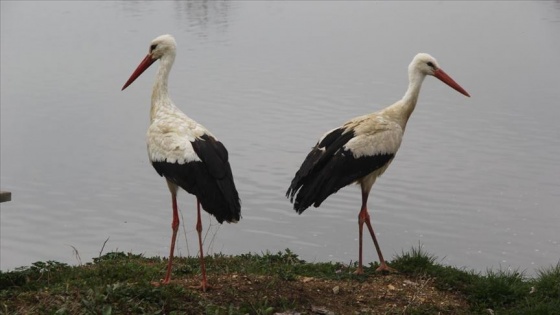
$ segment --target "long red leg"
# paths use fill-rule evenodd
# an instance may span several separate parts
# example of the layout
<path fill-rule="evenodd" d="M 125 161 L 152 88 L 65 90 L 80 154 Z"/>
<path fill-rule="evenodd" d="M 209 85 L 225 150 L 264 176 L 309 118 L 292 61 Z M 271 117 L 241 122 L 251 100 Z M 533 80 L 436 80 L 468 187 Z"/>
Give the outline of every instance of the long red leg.
<path fill-rule="evenodd" d="M 383 271 L 394 272 L 395 270 L 387 265 L 384 259 L 378 242 L 370 221 L 370 218 L 367 207 L 367 200 L 369 195 L 369 191 L 362 190 L 362 206 L 359 215 L 359 231 L 360 235 L 359 244 L 359 266 L 356 272 L 357 274 L 363 273 L 362 260 L 362 237 L 363 223 L 365 223 L 373 240 L 377 253 L 379 257 L 380 265 L 375 271 Z"/>
<path fill-rule="evenodd" d="M 177 204 L 176 196 L 176 192 L 172 192 L 172 205 L 173 209 L 172 232 L 172 236 L 171 241 L 170 252 L 169 256 L 166 276 L 162 283 L 167 285 L 170 281 L 172 268 L 172 264 L 174 255 L 175 244 L 179 223 L 179 218 Z"/>
<path fill-rule="evenodd" d="M 368 216 L 366 203 L 367 205 L 367 201 L 368 193 L 364 194 L 362 191 L 362 206 L 358 217 L 359 229 L 359 260 L 358 269 L 354 272 L 357 274 L 363 274 L 363 261 L 362 257 L 363 247 L 363 225 L 366 220 L 367 215 Z"/>
<path fill-rule="evenodd" d="M 377 271 L 385 271 L 392 272 L 397 271 L 392 268 L 388 266 L 384 259 L 379 245 L 370 221 L 369 214 L 367 214 L 367 209 L 366 212 L 367 217 L 365 222 L 372 237 L 377 253 L 379 257 L 380 265 L 376 270 Z"/>
<path fill-rule="evenodd" d="M 200 263 L 202 276 L 201 287 L 203 291 L 206 291 L 207 287 L 208 287 L 206 275 L 206 271 L 204 259 L 202 240 L 202 236 L 201 234 L 202 230 L 201 215 L 200 206 L 200 202 L 197 197 L 197 218 L 196 229 L 198 233 L 199 244 L 200 256 Z"/>

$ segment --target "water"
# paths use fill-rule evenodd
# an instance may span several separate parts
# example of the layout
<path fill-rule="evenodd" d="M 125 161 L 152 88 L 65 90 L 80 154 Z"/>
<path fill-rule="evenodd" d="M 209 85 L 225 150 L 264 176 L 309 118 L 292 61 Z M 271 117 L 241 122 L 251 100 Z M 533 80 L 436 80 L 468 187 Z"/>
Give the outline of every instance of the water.
<path fill-rule="evenodd" d="M 1 204 L 0 241 L 0 269 L 9 270 L 41 260 L 55 260 L 74 264 L 89 261 L 102 251 L 117 250 L 164 256 L 168 255 L 171 217 L 170 197 L 163 179 L 157 176 L 147 160 L 144 135 L 148 124 L 150 94 L 155 70 L 150 69 L 123 93 L 120 88 L 147 52 L 150 41 L 160 34 L 173 33 L 180 47 L 170 80 L 171 97 L 188 115 L 205 125 L 226 145 L 243 205 L 241 222 L 221 226 L 204 214 L 207 252 L 233 254 L 290 249 L 307 261 L 355 261 L 357 257 L 357 215 L 361 201 L 358 187 L 347 187 L 299 217 L 283 196 L 294 173 L 318 137 L 352 117 L 375 111 L 401 98 L 406 88 L 406 66 L 417 52 L 427 52 L 437 57 L 442 67 L 473 96 L 464 97 L 433 78 L 427 78 L 397 158 L 374 187 L 369 202 L 373 224 L 387 259 L 420 244 L 443 263 L 481 271 L 491 268 L 519 268 L 530 273 L 560 261 L 560 160 L 560 88 L 560 2 L 249 2 L 10 2 L 1 2 L 1 188 L 12 192 L 13 201 Z M 196 255 L 195 199 L 184 192 L 179 199 L 183 219 L 178 242 L 178 255 Z M 365 262 L 377 261 L 372 243 L 366 239 Z"/>

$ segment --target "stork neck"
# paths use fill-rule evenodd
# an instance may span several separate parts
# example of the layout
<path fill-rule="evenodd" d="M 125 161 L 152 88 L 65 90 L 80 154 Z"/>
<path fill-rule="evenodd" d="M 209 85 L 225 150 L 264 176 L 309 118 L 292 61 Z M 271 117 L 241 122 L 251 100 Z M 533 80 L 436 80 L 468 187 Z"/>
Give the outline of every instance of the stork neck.
<path fill-rule="evenodd" d="M 415 108 L 419 95 L 420 91 L 425 75 L 421 73 L 412 70 L 409 74 L 409 83 L 408 88 L 400 103 L 402 107 L 401 109 L 401 113 L 406 123 L 410 117 Z"/>
<path fill-rule="evenodd" d="M 168 90 L 168 80 L 170 71 L 174 62 L 175 56 L 174 54 L 169 54 L 161 57 L 160 62 L 153 87 L 152 95 L 151 110 L 151 120 L 153 121 L 158 110 L 164 107 L 174 106 L 169 97 Z"/>

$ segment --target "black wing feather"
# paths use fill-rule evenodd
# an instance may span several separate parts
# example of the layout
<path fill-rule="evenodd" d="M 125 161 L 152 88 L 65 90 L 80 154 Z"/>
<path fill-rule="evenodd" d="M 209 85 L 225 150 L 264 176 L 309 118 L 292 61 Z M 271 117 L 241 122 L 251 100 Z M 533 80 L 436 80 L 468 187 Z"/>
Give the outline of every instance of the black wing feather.
<path fill-rule="evenodd" d="M 191 144 L 195 152 L 204 163 L 211 175 L 217 179 L 221 179 L 228 175 L 227 169 L 231 174 L 231 169 L 228 160 L 228 154 L 227 150 L 223 144 L 207 134 L 205 134 Z"/>
<path fill-rule="evenodd" d="M 294 197 L 294 196 L 301 187 L 305 178 L 316 169 L 321 169 L 324 165 L 331 158 L 334 153 L 345 145 L 348 141 L 354 137 L 353 131 L 344 130 L 346 129 L 342 127 L 333 130 L 323 137 L 323 139 L 315 145 L 307 156 L 297 172 L 296 173 L 286 194 L 292 202 Z"/>
<path fill-rule="evenodd" d="M 193 161 L 182 164 L 162 161 L 158 162 L 152 162 L 152 164 L 160 176 L 163 176 L 188 192 L 197 196 L 204 210 L 215 216 L 220 224 L 224 221 L 231 222 L 237 222 L 240 218 L 240 202 L 233 178 L 231 167 L 228 161 L 228 152 L 221 142 L 208 135 L 204 135 L 199 139 L 191 143 L 196 153 L 202 161 Z"/>
<path fill-rule="evenodd" d="M 340 128 L 334 130 L 324 137 L 311 151 L 296 174 L 288 191 L 287 195 L 294 204 L 294 208 L 299 214 L 312 205 L 317 207 L 329 196 L 335 193 L 340 189 L 382 167 L 394 158 L 394 154 L 382 154 L 371 156 L 363 156 L 356 159 L 349 150 L 344 149 L 345 144 L 354 137 L 353 131 Z"/>
<path fill-rule="evenodd" d="M 351 152 L 346 150 L 337 152 L 325 165 L 322 169 L 316 171 L 308 176 L 303 180 L 303 184 L 296 197 L 294 203 L 294 209 L 300 214 L 311 205 L 318 207 L 326 198 L 335 193 L 340 189 L 382 167 L 394 158 L 394 154 L 386 154 L 371 156 L 365 156 L 358 158 L 354 158 Z"/>

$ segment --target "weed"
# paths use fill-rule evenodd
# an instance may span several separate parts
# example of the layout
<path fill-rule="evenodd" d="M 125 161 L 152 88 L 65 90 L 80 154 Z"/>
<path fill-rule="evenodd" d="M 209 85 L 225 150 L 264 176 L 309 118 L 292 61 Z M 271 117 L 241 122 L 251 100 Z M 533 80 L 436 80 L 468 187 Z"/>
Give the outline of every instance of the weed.
<path fill-rule="evenodd" d="M 198 257 L 177 258 L 174 271 L 175 279 L 171 285 L 153 286 L 165 271 L 166 260 L 158 257 L 148 258 L 135 254 L 119 252 L 106 253 L 81 266 L 70 266 L 55 261 L 37 262 L 28 267 L 0 273 L 0 313 L 67 314 L 206 314 L 220 315 L 295 313 L 309 314 L 315 308 L 341 314 L 378 312 L 387 314 L 486 313 L 491 310 L 496 314 L 555 314 L 560 307 L 560 263 L 553 268 L 540 270 L 535 279 L 528 279 L 518 271 L 488 271 L 485 275 L 438 264 L 437 258 L 418 247 L 398 256 L 390 263 L 401 274 L 381 275 L 374 272 L 376 264 L 371 264 L 364 275 L 354 275 L 355 263 L 347 265 L 335 262 L 307 263 L 288 249 L 277 253 L 245 254 L 234 256 L 216 254 L 206 257 L 209 281 L 218 288 L 205 293 L 191 288 L 198 283 L 199 263 Z"/>

